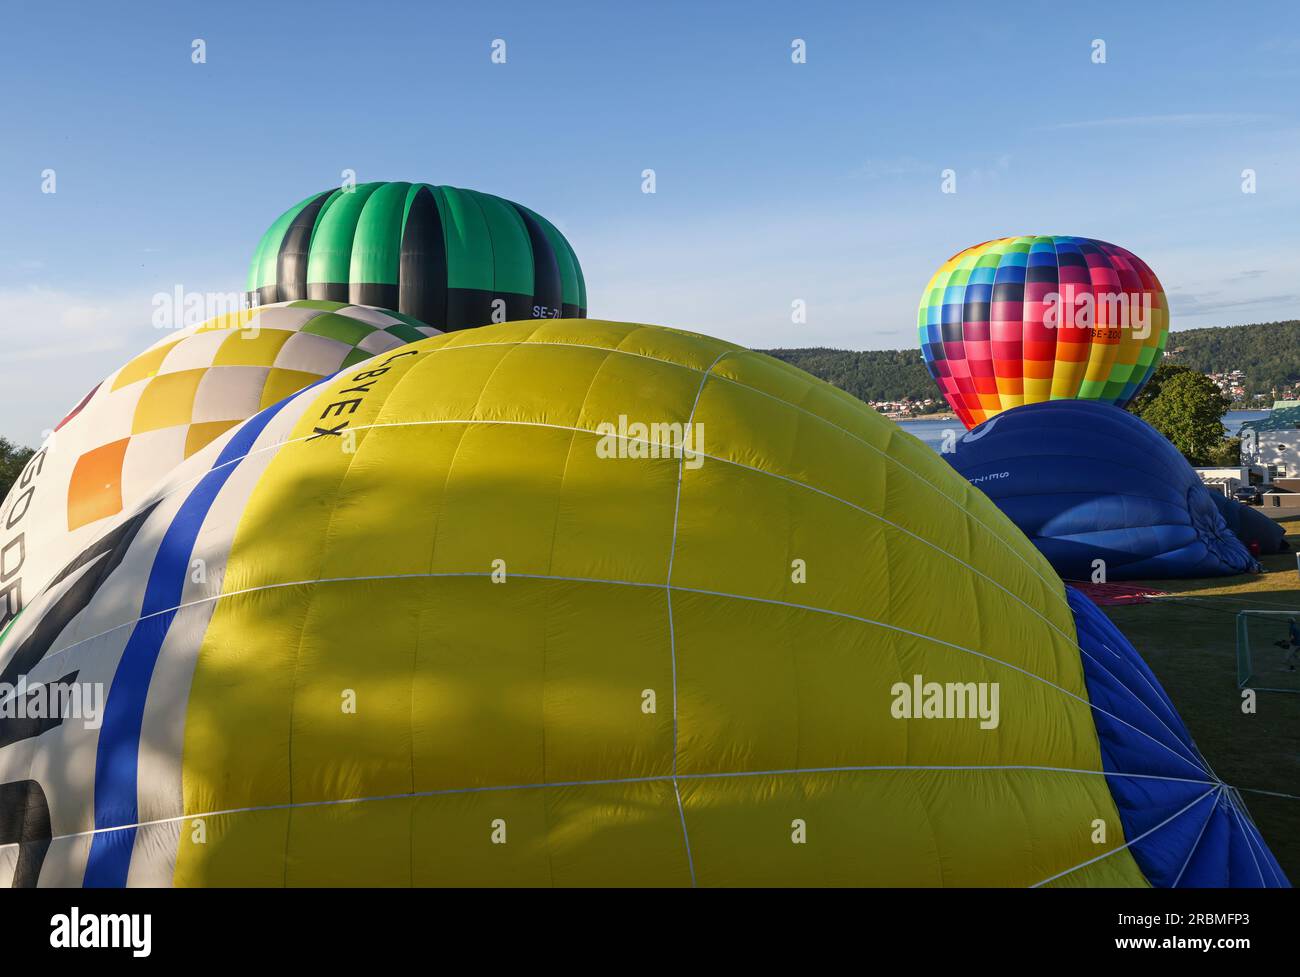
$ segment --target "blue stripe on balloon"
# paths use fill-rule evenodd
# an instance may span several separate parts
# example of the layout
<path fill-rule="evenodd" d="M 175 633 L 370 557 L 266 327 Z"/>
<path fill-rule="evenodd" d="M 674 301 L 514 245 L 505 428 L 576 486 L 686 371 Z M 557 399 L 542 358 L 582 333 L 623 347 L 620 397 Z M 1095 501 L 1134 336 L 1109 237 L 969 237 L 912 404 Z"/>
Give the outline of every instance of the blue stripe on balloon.
<path fill-rule="evenodd" d="M 245 421 L 222 451 L 211 470 L 196 485 L 167 528 L 148 577 L 141 613 L 119 661 L 105 706 L 96 759 L 94 796 L 95 830 L 83 882 L 86 887 L 113 887 L 126 885 L 138 820 L 138 759 L 144 709 L 151 678 L 161 647 L 177 611 L 197 536 L 216 497 L 269 422 L 298 392 Z M 323 378 L 305 389 L 310 389 L 329 378 Z"/>
<path fill-rule="evenodd" d="M 1231 809 L 1232 799 L 1207 769 L 1175 707 L 1137 651 L 1094 603 L 1074 588 L 1066 586 L 1067 598 L 1074 615 L 1085 678 L 1107 779 L 1131 853 L 1147 880 L 1156 887 L 1222 886 L 1243 887 L 1288 885 L 1285 874 L 1256 832 Z"/>

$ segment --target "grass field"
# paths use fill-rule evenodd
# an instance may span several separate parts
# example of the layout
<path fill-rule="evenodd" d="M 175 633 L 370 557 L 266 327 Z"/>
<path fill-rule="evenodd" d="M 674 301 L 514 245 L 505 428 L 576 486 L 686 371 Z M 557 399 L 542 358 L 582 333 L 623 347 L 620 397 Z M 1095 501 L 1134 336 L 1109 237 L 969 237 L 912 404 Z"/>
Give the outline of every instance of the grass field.
<path fill-rule="evenodd" d="M 1300 583 L 1295 552 L 1300 549 L 1300 516 L 1284 522 L 1293 551 L 1261 559 L 1268 571 L 1261 575 L 1200 580 L 1146 582 L 1170 594 L 1146 604 L 1106 607 L 1106 613 L 1140 651 L 1169 694 L 1206 759 L 1223 781 L 1239 788 L 1258 827 L 1293 884 L 1300 885 L 1300 799 L 1293 799 L 1300 794 L 1300 694 L 1259 692 L 1257 714 L 1244 714 L 1236 676 L 1235 617 L 1238 610 L 1300 610 Z M 1252 644 L 1264 646 L 1256 661 L 1257 685 L 1295 684 L 1295 678 L 1277 671 L 1283 654 L 1270 643 L 1286 636 L 1286 617 L 1273 624 L 1252 623 Z M 1245 788 L 1290 794 L 1292 799 L 1249 793 Z"/>

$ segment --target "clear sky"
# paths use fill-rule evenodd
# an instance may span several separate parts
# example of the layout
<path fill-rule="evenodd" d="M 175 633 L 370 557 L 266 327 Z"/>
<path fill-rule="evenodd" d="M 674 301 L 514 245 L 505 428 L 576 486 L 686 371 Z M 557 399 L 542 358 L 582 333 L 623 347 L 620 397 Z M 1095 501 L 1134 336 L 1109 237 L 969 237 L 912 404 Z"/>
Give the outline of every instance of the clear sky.
<path fill-rule="evenodd" d="M 5 3 L 0 55 L 0 432 L 32 444 L 95 382 L 159 336 L 150 324 L 154 293 L 240 291 L 260 233 L 286 207 L 356 171 L 358 178 L 423 181 L 478 188 L 519 201 L 548 216 L 568 235 L 586 271 L 591 316 L 675 325 L 755 346 L 913 347 L 916 303 L 930 274 L 956 250 L 1006 234 L 1061 233 L 1104 238 L 1141 254 L 1170 291 L 1174 329 L 1300 317 L 1300 3 L 1064 3 L 684 2 L 197 2 Z M 793 39 L 806 40 L 807 64 L 791 63 Z M 207 64 L 191 63 L 193 39 L 206 41 Z M 791 323 L 791 302 L 807 302 L 807 323 Z M 506 40 L 507 63 L 491 63 L 491 43 Z M 941 193 L 942 170 L 956 171 L 956 194 Z M 57 194 L 41 193 L 45 169 L 57 172 Z M 645 168 L 656 170 L 657 193 L 641 193 Z M 1244 169 L 1256 171 L 1257 193 L 1242 193 Z M 1092 62 L 1095 39 L 1105 41 L 1105 64 Z"/>

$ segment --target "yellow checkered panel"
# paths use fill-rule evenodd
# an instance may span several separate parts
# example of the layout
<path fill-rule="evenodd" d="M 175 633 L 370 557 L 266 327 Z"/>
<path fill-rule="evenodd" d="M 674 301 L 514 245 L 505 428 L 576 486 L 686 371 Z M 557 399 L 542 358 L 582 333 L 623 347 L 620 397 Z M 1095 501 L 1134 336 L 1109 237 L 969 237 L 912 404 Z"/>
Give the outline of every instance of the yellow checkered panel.
<path fill-rule="evenodd" d="M 18 492 L 0 513 L 0 551 L 14 552 L 20 544 L 25 554 L 22 580 L 8 594 L 7 611 L 17 613 L 58 572 L 95 540 L 112 519 L 131 512 L 175 467 L 227 433 L 232 427 L 342 368 L 438 332 L 392 312 L 331 302 L 292 302 L 224 314 L 166 336 L 105 379 L 61 423 L 34 463 L 40 486 L 22 502 L 22 519 L 12 518 L 7 505 L 17 506 Z"/>

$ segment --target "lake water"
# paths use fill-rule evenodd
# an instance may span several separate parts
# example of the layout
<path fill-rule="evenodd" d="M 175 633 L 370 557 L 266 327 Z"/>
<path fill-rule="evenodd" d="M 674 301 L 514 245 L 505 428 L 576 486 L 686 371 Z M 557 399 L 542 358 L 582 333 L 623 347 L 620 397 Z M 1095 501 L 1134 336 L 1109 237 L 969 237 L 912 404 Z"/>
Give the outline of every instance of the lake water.
<path fill-rule="evenodd" d="M 905 420 L 896 422 L 902 428 L 920 439 L 936 451 L 938 451 L 947 431 L 954 431 L 959 436 L 964 433 L 964 428 L 960 421 L 955 418 L 951 420 Z M 1235 436 L 1245 421 L 1262 419 L 1268 416 L 1268 411 L 1249 410 L 1230 411 L 1224 416 L 1223 421 L 1227 436 Z"/>

